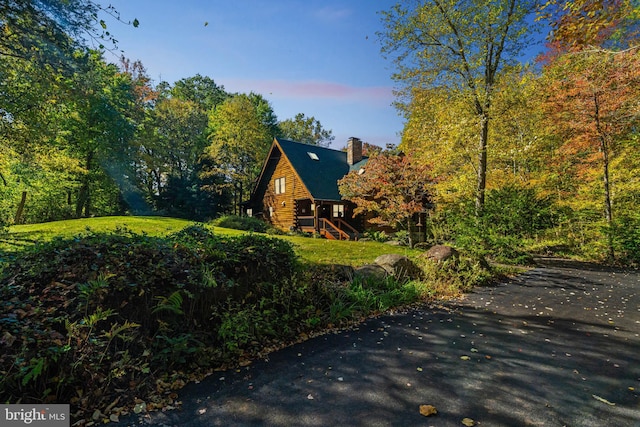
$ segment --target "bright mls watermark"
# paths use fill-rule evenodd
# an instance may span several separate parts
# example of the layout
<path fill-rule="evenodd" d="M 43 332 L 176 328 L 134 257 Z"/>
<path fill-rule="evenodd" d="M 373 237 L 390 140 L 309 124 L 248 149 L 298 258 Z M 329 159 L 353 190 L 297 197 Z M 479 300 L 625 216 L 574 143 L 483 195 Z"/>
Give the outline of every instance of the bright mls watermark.
<path fill-rule="evenodd" d="M 23 404 L 8 404 L 6 405 L 0 405 L 0 427 L 19 426 L 27 425 L 31 426 L 62 427 L 70 427 L 70 405 L 66 404 L 37 405 Z"/>

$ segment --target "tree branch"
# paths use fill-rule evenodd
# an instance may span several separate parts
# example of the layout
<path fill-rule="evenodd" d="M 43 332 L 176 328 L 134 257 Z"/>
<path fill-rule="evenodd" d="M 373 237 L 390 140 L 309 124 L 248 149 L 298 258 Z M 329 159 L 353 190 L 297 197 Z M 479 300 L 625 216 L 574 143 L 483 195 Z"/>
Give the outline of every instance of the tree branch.
<path fill-rule="evenodd" d="M 27 59 L 24 56 L 13 53 L 6 52 L 2 51 L 0 51 L 0 56 L 6 56 L 15 58 L 20 59 Z"/>

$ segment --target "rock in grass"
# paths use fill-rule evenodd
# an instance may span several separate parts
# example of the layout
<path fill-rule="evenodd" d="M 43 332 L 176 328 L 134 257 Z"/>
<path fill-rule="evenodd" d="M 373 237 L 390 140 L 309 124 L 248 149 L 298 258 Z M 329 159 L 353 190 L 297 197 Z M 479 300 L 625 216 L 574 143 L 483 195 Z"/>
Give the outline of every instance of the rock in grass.
<path fill-rule="evenodd" d="M 376 258 L 375 263 L 385 269 L 388 274 L 400 281 L 407 280 L 418 279 L 421 273 L 420 269 L 406 256 L 397 254 L 385 254 Z"/>

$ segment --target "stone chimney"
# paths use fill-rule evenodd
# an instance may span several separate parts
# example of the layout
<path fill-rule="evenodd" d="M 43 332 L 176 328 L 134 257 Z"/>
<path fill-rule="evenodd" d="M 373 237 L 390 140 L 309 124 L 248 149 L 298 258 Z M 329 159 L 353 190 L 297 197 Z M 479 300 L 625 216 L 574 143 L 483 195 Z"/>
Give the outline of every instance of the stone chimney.
<path fill-rule="evenodd" d="M 363 148 L 362 141 L 355 137 L 350 137 L 347 143 L 347 161 L 349 165 L 353 165 L 361 161 L 363 157 Z"/>

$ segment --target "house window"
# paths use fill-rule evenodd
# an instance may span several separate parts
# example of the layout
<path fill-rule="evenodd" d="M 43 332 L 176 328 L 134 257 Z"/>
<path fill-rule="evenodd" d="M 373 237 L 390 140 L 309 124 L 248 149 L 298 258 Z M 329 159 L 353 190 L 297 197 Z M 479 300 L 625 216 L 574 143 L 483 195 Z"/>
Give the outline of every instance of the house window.
<path fill-rule="evenodd" d="M 253 217 L 253 210 L 250 208 L 249 207 L 246 211 L 247 216 L 249 217 Z"/>
<path fill-rule="evenodd" d="M 344 217 L 344 205 L 333 205 L 333 217 L 336 218 L 340 218 Z"/>
<path fill-rule="evenodd" d="M 274 183 L 275 187 L 275 194 L 281 194 L 285 193 L 285 177 L 283 177 L 275 179 Z"/>

